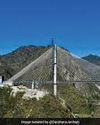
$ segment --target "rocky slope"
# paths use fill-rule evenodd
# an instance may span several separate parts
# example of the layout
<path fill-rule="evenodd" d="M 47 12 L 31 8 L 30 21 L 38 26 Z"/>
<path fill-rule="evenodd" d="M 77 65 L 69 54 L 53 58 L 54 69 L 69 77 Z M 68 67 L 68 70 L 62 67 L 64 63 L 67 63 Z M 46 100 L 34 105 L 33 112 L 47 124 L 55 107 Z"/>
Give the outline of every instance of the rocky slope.
<path fill-rule="evenodd" d="M 89 62 L 82 59 L 77 58 L 70 54 L 71 53 L 61 48 L 57 47 L 57 81 L 60 82 L 61 85 L 63 81 L 65 84 L 69 83 L 65 81 L 68 81 L 73 80 L 83 81 L 100 80 L 99 78 L 100 74 L 100 67 L 96 65 L 89 63 Z M 20 83 L 22 81 L 34 81 L 32 80 L 40 81 L 39 85 L 40 83 L 41 85 L 41 81 L 52 81 L 52 60 L 53 49 L 52 47 L 49 49 L 38 58 L 34 61 L 28 65 L 15 75 L 11 78 L 10 77 L 9 81 L 18 82 Z M 79 90 L 86 96 L 100 96 L 100 90 L 96 87 L 95 83 L 87 82 L 75 82 L 75 87 Z M 98 84 L 100 84 L 99 82 Z"/>
<path fill-rule="evenodd" d="M 20 91 L 14 96 L 12 96 L 12 88 L 8 87 L 5 87 L 1 88 L 0 86 L 0 118 L 70 118 L 77 117 L 81 118 L 86 117 L 93 117 L 100 116 L 100 112 L 97 110 L 98 108 L 99 107 L 93 104 L 91 99 L 83 97 L 77 89 L 70 85 L 69 85 L 61 88 L 61 94 L 59 99 L 59 96 L 55 97 L 51 95 L 47 95 L 42 97 L 38 100 L 34 97 L 29 99 L 23 99 L 23 95 L 24 95 L 23 91 Z M 27 88 L 22 88 L 25 89 Z M 20 90 L 20 86 L 19 89 Z"/>
<path fill-rule="evenodd" d="M 7 65 L 6 61 L 2 61 L 1 57 L 0 60 L 0 75 L 5 77 L 4 78 L 6 81 L 8 77 L 9 78 L 13 76 L 12 75 L 14 74 L 14 72 L 13 68 Z"/>
<path fill-rule="evenodd" d="M 36 46 L 31 45 L 27 46 L 24 46 L 19 48 L 12 52 L 2 56 L 0 56 L 0 74 L 3 75 L 4 75 L 6 80 L 15 74 L 19 71 L 24 67 L 33 61 L 37 58 L 43 53 L 47 50 L 48 47 L 40 46 Z"/>
<path fill-rule="evenodd" d="M 90 54 L 90 55 L 83 57 L 81 57 L 85 60 L 89 61 L 89 62 L 97 65 L 100 66 L 100 57 L 96 55 Z"/>

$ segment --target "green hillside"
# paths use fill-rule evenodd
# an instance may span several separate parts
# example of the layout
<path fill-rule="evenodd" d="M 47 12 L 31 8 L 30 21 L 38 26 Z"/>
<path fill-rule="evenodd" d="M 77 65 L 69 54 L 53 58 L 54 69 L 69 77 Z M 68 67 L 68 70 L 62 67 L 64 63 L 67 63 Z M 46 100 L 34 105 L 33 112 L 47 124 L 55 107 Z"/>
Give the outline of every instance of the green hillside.
<path fill-rule="evenodd" d="M 8 87 L 4 88 L 0 88 L 0 117 L 5 118 L 26 118 L 60 118 L 73 117 L 73 115 L 79 117 L 94 117 L 98 115 L 100 116 L 100 112 L 97 111 L 97 108 L 99 107 L 93 106 L 95 105 L 91 102 L 94 101 L 90 98 L 87 98 L 83 97 L 77 89 L 70 85 L 71 86 L 62 87 L 60 88 L 60 92 L 56 98 L 54 96 L 50 95 L 48 95 L 42 98 L 38 101 L 34 98 L 29 100 L 22 99 L 22 97 L 23 93 L 16 93 L 18 94 L 14 97 L 10 95 L 11 91 L 11 88 Z M 61 99 L 59 98 L 61 98 L 65 100 L 65 106 L 63 105 Z"/>

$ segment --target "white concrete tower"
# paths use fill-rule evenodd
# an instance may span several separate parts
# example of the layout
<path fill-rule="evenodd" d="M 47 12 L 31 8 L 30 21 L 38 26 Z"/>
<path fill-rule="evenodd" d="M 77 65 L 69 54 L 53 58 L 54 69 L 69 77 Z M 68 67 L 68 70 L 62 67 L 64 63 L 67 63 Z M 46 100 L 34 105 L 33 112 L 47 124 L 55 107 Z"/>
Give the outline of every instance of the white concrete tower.
<path fill-rule="evenodd" d="M 34 81 L 32 81 L 32 89 L 36 89 L 34 87 Z"/>
<path fill-rule="evenodd" d="M 0 76 L 0 84 L 2 84 L 3 83 L 2 76 Z"/>
<path fill-rule="evenodd" d="M 54 45 L 54 62 L 53 67 L 54 65 L 53 70 L 54 68 L 53 73 L 53 77 L 54 89 L 54 96 L 57 96 L 57 47 L 58 46 Z"/>

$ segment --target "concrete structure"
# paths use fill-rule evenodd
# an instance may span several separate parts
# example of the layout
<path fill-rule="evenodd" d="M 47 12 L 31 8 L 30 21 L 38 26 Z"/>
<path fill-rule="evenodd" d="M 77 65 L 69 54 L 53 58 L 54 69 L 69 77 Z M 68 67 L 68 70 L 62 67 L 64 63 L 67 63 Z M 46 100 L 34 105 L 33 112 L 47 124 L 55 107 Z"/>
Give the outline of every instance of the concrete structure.
<path fill-rule="evenodd" d="M 38 89 L 42 84 L 43 82 L 43 87 L 45 83 L 47 85 L 50 80 L 51 82 L 50 86 L 51 84 L 53 87 L 53 92 L 52 92 L 54 96 L 57 96 L 59 92 L 58 93 L 57 87 L 58 89 L 58 85 L 65 83 L 65 84 L 70 83 L 75 83 L 75 87 L 79 89 L 79 90 L 83 90 L 83 95 L 84 93 L 84 89 L 85 91 L 87 87 L 87 92 L 85 93 L 89 94 L 87 85 L 88 86 L 90 86 L 94 84 L 84 84 L 84 83 L 84 82 L 78 82 L 77 81 L 88 81 L 90 82 L 85 82 L 85 83 L 90 83 L 94 78 L 93 76 L 95 75 L 96 80 L 99 80 L 100 82 L 100 66 L 97 66 L 86 61 L 82 59 L 76 58 L 76 57 L 71 55 L 70 52 L 67 51 L 55 45 L 55 46 L 49 48 L 48 50 L 35 60 L 25 67 L 11 78 L 7 81 L 3 83 L 5 83 L 8 85 L 14 85 L 14 83 L 21 83 L 21 81 L 26 81 L 28 85 L 29 84 L 31 83 L 30 87 L 33 89 Z M 35 86 L 34 83 L 32 85 L 32 80 L 33 81 L 35 81 Z M 31 81 L 31 82 L 29 82 L 27 81 Z M 100 83 L 97 84 L 100 85 Z M 97 85 L 96 88 L 98 88 Z M 41 82 L 42 80 L 42 83 Z"/>
<path fill-rule="evenodd" d="M 3 82 L 2 76 L 0 76 L 0 84 L 4 83 Z"/>
<path fill-rule="evenodd" d="M 53 73 L 54 76 L 53 77 L 54 89 L 54 96 L 57 96 L 57 48 L 55 44 L 54 49 L 54 64 L 53 65 L 54 67 L 53 70 L 54 68 Z"/>

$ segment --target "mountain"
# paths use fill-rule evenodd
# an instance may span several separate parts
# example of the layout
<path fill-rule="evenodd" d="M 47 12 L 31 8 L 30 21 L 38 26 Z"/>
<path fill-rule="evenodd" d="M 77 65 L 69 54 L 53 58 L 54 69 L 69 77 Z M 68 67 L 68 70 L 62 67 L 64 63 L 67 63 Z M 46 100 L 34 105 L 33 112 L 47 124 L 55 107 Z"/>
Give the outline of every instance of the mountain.
<path fill-rule="evenodd" d="M 14 51 L 10 53 L 0 57 L 1 66 L 0 67 L 0 73 L 5 76 L 5 80 L 10 79 L 8 80 L 16 82 L 25 81 L 30 81 L 34 80 L 39 81 L 52 81 L 53 78 L 52 73 L 52 66 L 53 48 L 50 46 L 46 47 L 42 46 L 35 46 L 31 45 L 29 46 L 25 46 L 21 47 Z M 85 80 L 100 80 L 100 67 L 89 62 L 83 59 L 78 58 L 75 56 L 74 56 L 68 51 L 62 48 L 58 47 L 57 48 L 57 81 L 62 82 L 64 82 L 68 80 L 80 80 L 78 81 Z M 87 91 L 84 93 L 91 96 L 92 93 L 92 96 L 95 92 L 96 90 L 98 93 L 98 90 L 94 83 L 92 85 L 91 83 L 85 84 L 82 82 L 78 83 L 75 83 L 75 86 L 80 90 Z M 91 92 L 90 88 L 94 89 Z M 100 83 L 97 84 L 100 85 Z"/>
<path fill-rule="evenodd" d="M 61 48 L 57 47 L 57 79 L 58 81 L 75 80 L 88 80 L 96 78 L 100 75 L 100 67 L 91 63 L 88 62 L 88 61 L 74 57 L 71 53 Z M 45 52 L 35 60 L 34 60 L 25 67 L 15 75 L 10 79 L 14 81 L 21 79 L 24 80 L 52 80 L 52 75 L 53 53 L 53 48 L 51 47 L 52 48 L 47 48 L 47 51 Z M 98 78 L 99 80 L 99 77 Z"/>
<path fill-rule="evenodd" d="M 31 45 L 27 46 L 23 46 L 19 48 L 12 52 L 2 56 L 0 56 L 0 65 L 1 63 L 0 68 L 0 74 L 5 76 L 5 79 L 7 79 L 11 77 L 27 65 L 31 62 L 35 60 L 37 58 L 49 48 L 50 47 L 40 46 L 36 46 Z"/>
<path fill-rule="evenodd" d="M 89 61 L 89 62 L 97 65 L 100 66 L 100 57 L 99 56 L 90 54 L 90 55 L 83 57 L 81 58 L 88 61 Z"/>
<path fill-rule="evenodd" d="M 68 51 L 63 49 L 64 48 L 57 47 L 57 80 L 58 88 L 57 97 L 53 96 L 52 93 L 53 87 L 52 83 L 53 75 L 52 70 L 53 70 L 52 66 L 53 62 L 53 49 L 55 49 L 51 46 L 47 47 L 41 47 L 29 46 L 25 47 L 22 47 L 18 49 L 13 52 L 1 57 L 1 64 L 9 67 L 14 70 L 13 76 L 9 78 L 7 82 L 11 81 L 15 84 L 16 82 L 17 87 L 15 85 L 15 93 L 19 87 L 21 93 L 16 93 L 16 96 L 11 96 L 12 92 L 12 88 L 8 87 L 6 87 L 0 88 L 0 110 L 0 117 L 19 118 L 17 117 L 26 118 L 35 118 L 33 117 L 41 118 L 45 117 L 46 118 L 57 118 L 55 117 L 63 118 L 76 116 L 79 117 L 93 117 L 100 116 L 100 114 L 98 106 L 100 102 L 100 88 L 99 90 L 100 83 L 90 82 L 89 81 L 94 80 L 100 80 L 100 67 L 85 60 L 80 58 L 78 58 L 72 54 Z M 27 86 L 25 82 L 29 85 L 30 81 L 34 81 L 35 79 L 36 83 L 37 87 L 38 85 L 38 89 L 43 91 L 46 90 L 49 94 L 45 96 L 38 101 L 34 98 L 26 100 L 22 98 L 24 93 L 23 91 L 23 87 L 21 90 L 21 86 L 18 86 L 22 83 Z M 80 81 L 89 80 L 87 81 L 89 82 L 78 82 L 72 83 L 73 80 Z M 47 81 L 51 82 L 48 85 L 46 82 Z M 30 95 L 32 95 L 32 91 L 30 89 Z M 46 81 L 45 82 L 42 86 L 42 81 Z M 36 96 L 36 91 L 35 94 Z"/>
<path fill-rule="evenodd" d="M 26 46 L 22 46 L 15 50 L 5 55 L 1 56 L 0 57 L 0 75 L 3 75 L 5 79 L 6 80 L 10 78 L 18 72 L 23 68 L 33 61 L 41 55 L 47 50 L 48 50 L 49 47 L 50 49 L 50 45 L 48 46 L 39 46 L 30 45 Z"/>
<path fill-rule="evenodd" d="M 2 61 L 1 57 L 0 60 L 0 76 L 4 76 L 5 81 L 6 79 L 12 77 L 12 74 L 14 74 L 14 71 L 12 67 L 11 69 L 10 65 L 9 67 L 5 61 Z"/>
<path fill-rule="evenodd" d="M 67 84 L 66 80 L 67 81 L 72 81 L 70 80 L 77 81 L 87 81 L 96 80 L 100 80 L 100 67 L 91 63 L 88 62 L 88 61 L 74 57 L 71 53 L 59 47 L 57 47 L 57 81 L 60 82 L 61 85 L 63 81 L 64 82 Z M 8 82 L 11 81 L 19 83 L 23 81 L 40 81 L 39 85 L 40 83 L 41 85 L 41 81 L 52 81 L 53 77 L 52 79 L 53 72 L 52 74 L 52 65 L 53 49 L 51 46 L 50 48 L 38 58 L 34 61 L 29 64 L 16 74 L 8 80 Z M 95 83 L 87 82 L 88 83 L 80 82 L 75 82 L 75 87 L 79 89 L 84 96 L 88 96 L 93 97 L 94 95 L 99 96 L 100 96 L 100 90 L 96 87 Z M 99 84 L 100 86 L 100 83 L 98 83 Z"/>

